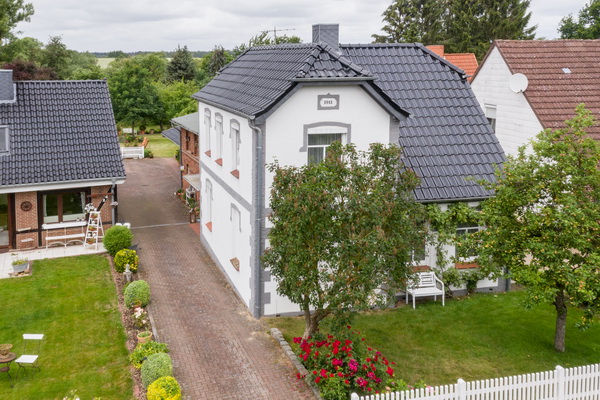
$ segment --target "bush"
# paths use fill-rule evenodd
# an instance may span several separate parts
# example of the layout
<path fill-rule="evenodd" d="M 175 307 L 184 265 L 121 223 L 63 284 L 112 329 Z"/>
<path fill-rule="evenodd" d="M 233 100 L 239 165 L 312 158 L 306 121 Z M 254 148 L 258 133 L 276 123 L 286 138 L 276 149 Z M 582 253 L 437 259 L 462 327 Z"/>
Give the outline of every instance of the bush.
<path fill-rule="evenodd" d="M 158 379 L 162 377 L 171 376 L 172 374 L 172 364 L 171 357 L 165 353 L 156 353 L 149 356 L 145 362 L 143 362 L 141 369 L 141 376 L 142 382 L 145 388 Z"/>
<path fill-rule="evenodd" d="M 151 341 L 146 343 L 138 344 L 132 353 L 130 354 L 129 359 L 131 363 L 136 369 L 140 369 L 145 358 L 152 354 L 163 353 L 168 353 L 169 351 L 168 346 L 164 343 L 160 343 L 155 341 Z"/>
<path fill-rule="evenodd" d="M 102 241 L 105 248 L 113 258 L 119 250 L 125 249 L 131 246 L 133 238 L 133 235 L 130 229 L 124 226 L 113 226 L 107 230 Z"/>
<path fill-rule="evenodd" d="M 144 151 L 144 158 L 154 158 L 153 152 L 150 150 L 145 148 Z"/>
<path fill-rule="evenodd" d="M 114 257 L 114 262 L 115 270 L 120 273 L 124 272 L 126 268 L 126 264 L 130 264 L 130 269 L 132 272 L 136 272 L 138 268 L 139 262 L 139 258 L 135 250 L 123 249 L 118 251 Z"/>
<path fill-rule="evenodd" d="M 147 396 L 148 400 L 177 400 L 181 399 L 181 389 L 176 379 L 170 376 L 166 376 L 158 379 L 148 386 Z"/>
<path fill-rule="evenodd" d="M 150 288 L 147 282 L 143 280 L 137 280 L 132 282 L 126 286 L 124 292 L 124 296 L 125 304 L 129 307 L 136 305 L 144 307 L 149 303 L 150 297 Z"/>

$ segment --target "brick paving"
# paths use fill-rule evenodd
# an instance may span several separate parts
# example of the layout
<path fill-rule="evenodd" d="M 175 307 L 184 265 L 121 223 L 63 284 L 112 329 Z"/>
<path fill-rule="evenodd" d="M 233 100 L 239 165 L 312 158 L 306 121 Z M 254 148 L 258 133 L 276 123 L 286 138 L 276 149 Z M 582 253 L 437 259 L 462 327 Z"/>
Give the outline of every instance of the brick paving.
<path fill-rule="evenodd" d="M 181 385 L 185 399 L 311 399 L 311 393 L 304 383 L 295 379 L 296 372 L 284 353 L 268 333 L 266 325 L 253 318 L 231 288 L 200 242 L 197 233 L 190 225 L 186 207 L 173 194 L 179 186 L 179 165 L 174 159 L 125 160 L 127 179 L 125 184 L 119 187 L 119 219 L 132 223 L 134 242 L 140 246 L 140 275 L 150 283 L 152 297 L 149 307 L 154 319 L 159 339 L 169 345 L 174 367 L 174 374 Z"/>

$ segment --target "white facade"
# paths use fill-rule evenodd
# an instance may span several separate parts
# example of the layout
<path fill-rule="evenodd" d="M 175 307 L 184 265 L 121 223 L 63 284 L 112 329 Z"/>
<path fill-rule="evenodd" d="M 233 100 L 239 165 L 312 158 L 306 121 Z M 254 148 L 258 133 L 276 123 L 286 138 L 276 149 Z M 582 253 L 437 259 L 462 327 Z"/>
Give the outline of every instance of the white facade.
<path fill-rule="evenodd" d="M 488 117 L 493 116 L 495 110 L 495 133 L 506 154 L 515 155 L 519 147 L 525 144 L 543 130 L 542 125 L 529 104 L 523 93 L 514 93 L 509 86 L 509 79 L 512 75 L 498 48 L 494 47 L 480 68 L 472 82 L 471 86 L 482 108 Z"/>

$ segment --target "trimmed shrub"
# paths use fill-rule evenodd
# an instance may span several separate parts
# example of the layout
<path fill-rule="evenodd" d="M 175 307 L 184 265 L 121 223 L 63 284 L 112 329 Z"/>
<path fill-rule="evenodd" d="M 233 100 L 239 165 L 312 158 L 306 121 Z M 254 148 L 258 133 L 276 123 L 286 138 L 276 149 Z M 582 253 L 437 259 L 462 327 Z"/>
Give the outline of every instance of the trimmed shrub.
<path fill-rule="evenodd" d="M 152 354 L 161 353 L 168 353 L 169 351 L 167 344 L 154 341 L 149 341 L 149 342 L 138 344 L 129 357 L 130 362 L 136 369 L 140 369 L 145 358 Z"/>
<path fill-rule="evenodd" d="M 149 385 L 147 395 L 148 400 L 181 400 L 181 390 L 180 386 L 175 378 L 170 376 L 166 376 L 158 379 Z"/>
<path fill-rule="evenodd" d="M 154 158 L 153 152 L 150 150 L 146 148 L 144 150 L 144 158 Z"/>
<path fill-rule="evenodd" d="M 126 249 L 122 249 L 115 254 L 113 262 L 114 262 L 115 270 L 120 273 L 124 273 L 126 264 L 130 264 L 130 269 L 132 272 L 136 272 L 138 268 L 139 262 L 139 258 L 135 250 Z"/>
<path fill-rule="evenodd" d="M 124 226 L 113 226 L 107 230 L 102 241 L 105 248 L 113 258 L 119 250 L 125 249 L 131 246 L 133 238 L 133 235 L 130 229 Z"/>
<path fill-rule="evenodd" d="M 125 304 L 129 307 L 136 305 L 144 307 L 149 303 L 150 297 L 150 288 L 147 282 L 143 280 L 137 280 L 132 282 L 126 286 L 124 292 L 124 296 Z"/>
<path fill-rule="evenodd" d="M 149 356 L 146 361 L 143 362 L 141 369 L 141 375 L 142 383 L 146 389 L 149 385 L 161 377 L 172 376 L 172 361 L 170 356 L 165 353 L 156 353 Z"/>

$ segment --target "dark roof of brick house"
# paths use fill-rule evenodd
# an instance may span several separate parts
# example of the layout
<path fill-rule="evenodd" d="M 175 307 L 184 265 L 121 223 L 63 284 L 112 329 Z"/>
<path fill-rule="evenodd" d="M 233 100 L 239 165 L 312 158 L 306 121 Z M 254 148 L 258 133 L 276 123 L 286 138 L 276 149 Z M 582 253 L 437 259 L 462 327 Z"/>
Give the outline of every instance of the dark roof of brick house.
<path fill-rule="evenodd" d="M 180 128 L 178 127 L 173 127 L 168 129 L 161 132 L 162 135 L 174 143 L 179 146 L 181 145 L 180 138 Z"/>
<path fill-rule="evenodd" d="M 121 157 L 113 111 L 106 81 L 19 81 L 14 83 L 16 88 L 16 101 L 0 103 L 0 125 L 7 126 L 10 134 L 9 153 L 0 156 L 0 186 L 16 186 L 124 178 L 125 172 Z"/>
<path fill-rule="evenodd" d="M 496 40 L 491 48 L 497 47 L 499 51 L 512 73 L 523 73 L 528 79 L 528 87 L 523 93 L 544 128 L 556 128 L 565 127 L 564 122 L 574 117 L 575 109 L 578 104 L 583 103 L 600 120 L 600 40 Z M 590 128 L 590 132 L 595 138 L 600 140 L 600 123 Z"/>
<path fill-rule="evenodd" d="M 423 182 L 414 194 L 419 201 L 447 201 L 485 198 L 492 194 L 469 178 L 494 180 L 494 165 L 504 162 L 503 152 L 484 115 L 464 75 L 463 71 L 419 44 L 392 44 L 340 45 L 339 52 L 320 44 L 288 45 L 251 48 L 223 69 L 218 76 L 193 97 L 199 100 L 247 116 L 256 116 L 266 112 L 284 99 L 300 81 L 331 82 L 340 79 L 364 81 L 407 116 L 400 119 L 399 135 L 405 164 L 416 172 Z"/>

